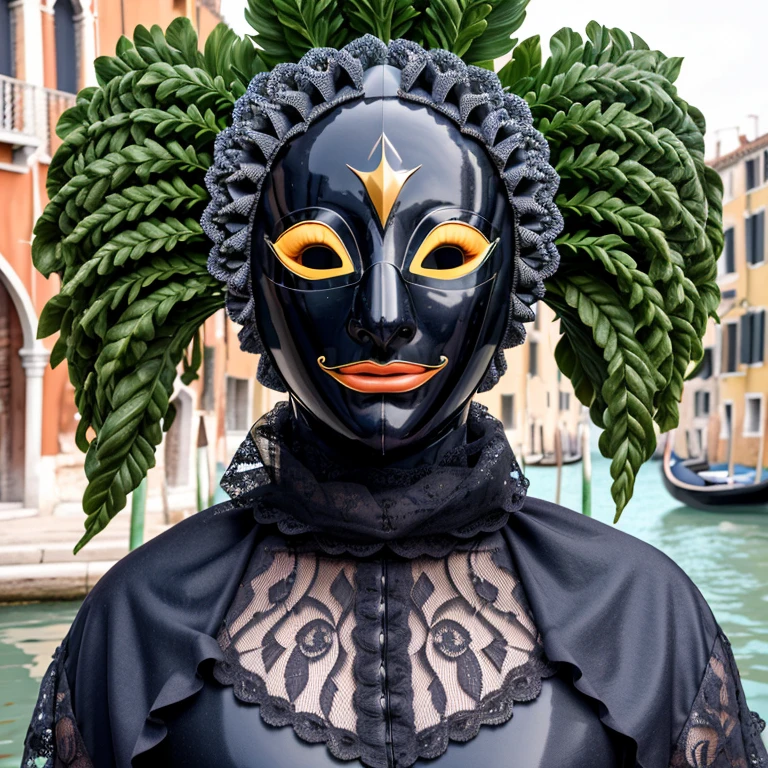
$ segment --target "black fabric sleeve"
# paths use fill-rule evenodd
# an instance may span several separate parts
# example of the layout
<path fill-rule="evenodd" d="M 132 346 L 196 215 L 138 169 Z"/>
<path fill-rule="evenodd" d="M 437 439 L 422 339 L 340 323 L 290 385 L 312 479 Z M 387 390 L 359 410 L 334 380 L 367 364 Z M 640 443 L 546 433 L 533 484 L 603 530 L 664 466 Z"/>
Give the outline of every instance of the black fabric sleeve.
<path fill-rule="evenodd" d="M 36 766 L 46 768 L 93 768 L 92 761 L 88 755 L 73 712 L 68 680 L 64 667 L 66 656 L 66 640 L 56 651 L 41 684 L 38 698 L 25 741 L 21 768 L 32 768 Z"/>
<path fill-rule="evenodd" d="M 688 718 L 675 747 L 670 768 L 768 768 L 768 754 L 760 736 L 766 723 L 748 708 L 736 663 L 729 642 L 721 629 L 716 638 L 702 682 Z"/>

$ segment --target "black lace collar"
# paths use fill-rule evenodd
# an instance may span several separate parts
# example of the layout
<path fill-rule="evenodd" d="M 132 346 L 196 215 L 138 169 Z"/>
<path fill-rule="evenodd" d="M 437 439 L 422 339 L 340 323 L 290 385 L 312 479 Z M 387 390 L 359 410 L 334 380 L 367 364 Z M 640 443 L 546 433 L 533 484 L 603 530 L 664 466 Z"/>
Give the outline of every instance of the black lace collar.
<path fill-rule="evenodd" d="M 254 426 L 239 449 L 220 483 L 226 492 L 241 503 L 252 503 L 257 522 L 277 525 L 282 534 L 311 536 L 327 554 L 349 553 L 364 557 L 386 547 L 400 555 L 412 558 L 427 554 L 439 558 L 451 551 L 458 541 L 503 528 L 511 513 L 522 508 L 528 484 L 522 474 L 499 421 L 489 415 L 486 408 L 473 402 L 466 427 L 466 439 L 431 464 L 408 468 L 395 467 L 377 468 L 356 466 L 312 442 L 298 439 L 289 403 L 280 403 Z"/>

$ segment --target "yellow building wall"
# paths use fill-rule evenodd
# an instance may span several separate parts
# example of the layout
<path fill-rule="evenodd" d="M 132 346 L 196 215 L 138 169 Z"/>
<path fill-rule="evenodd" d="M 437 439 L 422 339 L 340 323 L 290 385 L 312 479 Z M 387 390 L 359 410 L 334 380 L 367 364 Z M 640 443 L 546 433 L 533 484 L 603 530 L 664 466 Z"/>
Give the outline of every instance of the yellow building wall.
<path fill-rule="evenodd" d="M 748 310 L 768 309 L 768 252 L 765 261 L 758 265 L 747 265 L 745 218 L 750 215 L 768 207 L 768 184 L 763 183 L 751 191 L 746 191 L 746 159 L 741 159 L 731 167 L 721 172 L 725 176 L 732 174 L 731 178 L 726 180 L 726 189 L 732 184 L 733 198 L 726 200 L 724 207 L 724 229 L 734 227 L 735 243 L 735 274 L 721 276 L 718 281 L 723 292 L 735 290 L 735 296 L 723 301 L 722 323 L 737 321 Z M 735 462 L 755 467 L 762 439 L 744 435 L 745 399 L 746 394 L 762 394 L 768 398 L 768 359 L 761 364 L 750 366 L 739 362 L 735 373 L 720 373 L 718 425 L 722 424 L 723 405 L 730 401 L 733 405 L 733 449 Z M 721 430 L 717 430 L 717 461 L 728 460 L 728 441 Z M 762 432 L 764 432 L 768 403 L 763 404 Z M 760 178 L 763 179 L 763 168 L 760 162 Z M 756 155 L 762 159 L 762 150 Z"/>
<path fill-rule="evenodd" d="M 514 395 L 514 428 L 506 430 L 511 445 L 519 456 L 555 452 L 555 435 L 558 430 L 565 441 L 570 441 L 571 445 L 563 444 L 566 453 L 572 448 L 576 453 L 582 410 L 569 380 L 559 373 L 554 355 L 555 348 L 560 335 L 559 326 L 553 310 L 540 301 L 536 306 L 537 318 L 535 323 L 526 324 L 527 339 L 524 344 L 505 352 L 508 368 L 506 373 L 491 391 L 478 394 L 475 399 L 487 407 L 494 417 L 502 419 L 502 396 Z M 530 375 L 531 343 L 536 343 L 537 375 Z M 560 393 L 568 394 L 569 405 L 566 409 L 560 410 Z"/>

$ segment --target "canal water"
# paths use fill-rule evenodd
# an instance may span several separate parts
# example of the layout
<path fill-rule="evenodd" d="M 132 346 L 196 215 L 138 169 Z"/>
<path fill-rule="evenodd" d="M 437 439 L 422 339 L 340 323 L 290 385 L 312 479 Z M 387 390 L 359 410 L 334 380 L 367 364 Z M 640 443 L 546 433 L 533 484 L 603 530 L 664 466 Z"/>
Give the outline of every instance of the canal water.
<path fill-rule="evenodd" d="M 662 550 L 680 565 L 700 588 L 730 639 L 739 664 L 750 707 L 768 717 L 768 509 L 762 514 L 741 513 L 732 515 L 700 512 L 681 506 L 666 493 L 660 478 L 660 462 L 651 462 L 640 471 L 633 500 L 618 523 L 621 529 L 646 541 Z M 18 768 L 23 740 L 41 679 L 56 645 L 66 632 L 78 608 L 78 602 L 0 607 L 0 768 Z M 593 453 L 593 517 L 609 523 L 614 513 L 610 495 L 609 461 Z M 577 510 L 581 507 L 581 464 L 564 467 L 561 503 Z M 530 467 L 526 473 L 531 483 L 530 494 L 554 501 L 555 469 Z"/>

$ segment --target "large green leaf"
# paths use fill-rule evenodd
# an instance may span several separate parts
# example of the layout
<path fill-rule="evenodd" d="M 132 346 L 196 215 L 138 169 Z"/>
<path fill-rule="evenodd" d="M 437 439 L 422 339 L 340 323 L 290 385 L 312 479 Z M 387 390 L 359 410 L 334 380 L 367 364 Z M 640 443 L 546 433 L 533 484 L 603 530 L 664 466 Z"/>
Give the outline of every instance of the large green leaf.
<path fill-rule="evenodd" d="M 76 106 L 65 113 L 57 130 L 64 141 L 51 163 L 48 181 L 51 201 L 36 224 L 33 257 L 37 269 L 62 276 L 62 289 L 42 311 L 40 334 L 59 333 L 51 364 L 66 360 L 81 417 L 76 436 L 79 447 L 86 451 L 88 486 L 83 499 L 86 531 L 77 550 L 104 528 L 154 463 L 154 451 L 174 415 L 169 400 L 180 365 L 186 382 L 194 378 L 201 363 L 199 328 L 206 318 L 224 306 L 222 286 L 206 272 L 208 243 L 198 222 L 208 200 L 203 178 L 212 161 L 214 138 L 229 122 L 235 98 L 264 65 L 251 41 L 243 41 L 222 24 L 210 35 L 201 54 L 193 27 L 187 19 L 175 19 L 164 35 L 159 28 L 137 28 L 133 43 L 122 37 L 115 57 L 98 60 L 99 87 L 79 93 Z"/>
<path fill-rule="evenodd" d="M 516 41 L 512 36 L 521 26 L 525 19 L 527 6 L 530 0 L 488 0 L 493 9 L 486 18 L 487 26 L 483 34 L 473 40 L 469 48 L 464 55 L 465 60 L 472 64 L 483 64 L 493 70 L 493 61 L 506 55 L 515 45 Z"/>
<path fill-rule="evenodd" d="M 662 431 L 676 426 L 685 373 L 704 355 L 701 342 L 709 317 L 715 318 L 720 295 L 715 281 L 716 261 L 722 248 L 721 189 L 720 179 L 704 163 L 703 118 L 679 96 L 674 85 L 681 62 L 651 50 L 641 38 L 591 23 L 585 39 L 570 29 L 560 30 L 550 42 L 551 56 L 542 63 L 537 38 L 529 38 L 514 50 L 512 61 L 499 72 L 503 84 L 529 102 L 536 125 L 550 144 L 552 162 L 562 179 L 557 202 L 565 218 L 565 230 L 559 241 L 562 268 L 547 284 L 546 301 L 557 311 L 563 335 L 557 351 L 558 364 L 597 423 L 605 428 L 599 449 L 612 460 L 613 493 L 618 516 L 631 497 L 637 473 L 655 446 L 653 419 Z"/>
<path fill-rule="evenodd" d="M 310 49 L 316 47 L 341 47 L 348 39 L 348 32 L 345 28 L 339 0 L 248 0 L 244 16 L 255 32 L 253 39 L 260 50 L 261 56 L 268 66 L 273 67 L 280 63 L 297 61 Z"/>
<path fill-rule="evenodd" d="M 372 34 L 385 42 L 407 36 L 414 22 L 420 15 L 413 0 L 346 0 L 343 4 L 344 15 L 348 18 L 351 28 L 358 34 Z"/>

